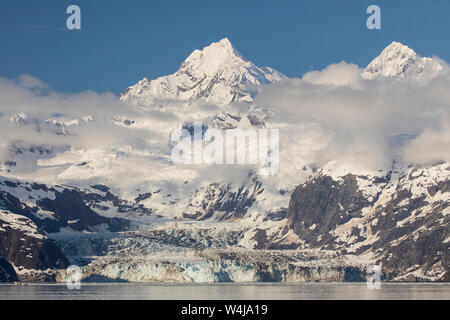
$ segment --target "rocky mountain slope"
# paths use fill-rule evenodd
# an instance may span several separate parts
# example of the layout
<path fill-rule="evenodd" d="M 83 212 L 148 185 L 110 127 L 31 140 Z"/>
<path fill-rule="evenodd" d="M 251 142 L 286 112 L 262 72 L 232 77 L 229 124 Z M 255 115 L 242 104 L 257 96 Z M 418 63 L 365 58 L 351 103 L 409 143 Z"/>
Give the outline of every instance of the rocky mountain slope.
<path fill-rule="evenodd" d="M 11 264 L 4 258 L 0 256 L 0 283 L 3 282 L 14 282 L 19 281 L 19 280 L 15 271 Z"/>

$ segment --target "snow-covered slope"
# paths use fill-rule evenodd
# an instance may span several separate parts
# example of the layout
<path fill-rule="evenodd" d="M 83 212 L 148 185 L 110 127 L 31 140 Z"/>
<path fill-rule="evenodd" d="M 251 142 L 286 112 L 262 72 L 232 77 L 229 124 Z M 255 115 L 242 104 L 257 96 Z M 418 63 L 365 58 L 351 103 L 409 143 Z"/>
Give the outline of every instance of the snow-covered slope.
<path fill-rule="evenodd" d="M 284 79 L 284 75 L 268 67 L 262 68 L 258 67 L 241 56 L 228 39 L 225 38 L 200 50 L 194 50 L 181 65 L 176 73 L 153 80 L 143 79 L 120 95 L 120 100 L 140 105 L 149 105 L 159 100 L 180 100 L 188 102 L 199 99 L 213 104 L 226 105 L 232 102 L 252 102 L 257 85 L 272 83 Z"/>
<path fill-rule="evenodd" d="M 436 58 L 424 57 L 419 56 L 416 52 L 405 45 L 394 41 L 382 51 L 380 55 L 373 60 L 364 70 L 362 74 L 364 79 L 374 79 L 382 77 L 389 78 L 432 78 L 443 69 L 443 62 Z"/>

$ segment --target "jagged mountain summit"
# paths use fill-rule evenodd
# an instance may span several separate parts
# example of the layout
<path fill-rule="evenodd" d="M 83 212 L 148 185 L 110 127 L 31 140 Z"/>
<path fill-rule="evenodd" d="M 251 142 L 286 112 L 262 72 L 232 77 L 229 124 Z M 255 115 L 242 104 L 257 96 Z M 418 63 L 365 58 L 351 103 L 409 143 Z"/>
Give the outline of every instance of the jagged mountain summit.
<path fill-rule="evenodd" d="M 287 78 L 283 74 L 269 67 L 260 68 L 243 57 L 232 45 L 227 37 L 200 50 L 194 50 L 181 65 L 178 71 L 171 75 L 165 76 L 152 80 L 145 78 L 129 88 L 119 96 L 119 100 L 139 105 L 148 105 L 159 100 L 183 100 L 187 101 L 200 100 L 220 105 L 225 105 L 235 102 L 252 102 L 255 91 L 255 86 L 272 83 Z"/>
<path fill-rule="evenodd" d="M 394 41 L 382 51 L 380 55 L 373 60 L 363 71 L 362 76 L 364 79 L 389 78 L 415 78 L 432 77 L 443 69 L 443 63 L 436 58 L 424 57 L 419 56 L 416 52 L 407 46 L 395 41 Z"/>

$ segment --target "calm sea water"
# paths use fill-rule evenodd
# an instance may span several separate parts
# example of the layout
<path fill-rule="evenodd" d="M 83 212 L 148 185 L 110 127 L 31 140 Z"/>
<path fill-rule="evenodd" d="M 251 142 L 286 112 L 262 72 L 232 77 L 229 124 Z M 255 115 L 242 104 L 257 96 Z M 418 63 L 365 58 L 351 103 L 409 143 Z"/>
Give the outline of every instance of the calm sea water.
<path fill-rule="evenodd" d="M 83 284 L 79 290 L 70 290 L 62 284 L 0 285 L 0 300 L 45 299 L 130 299 L 209 300 L 226 300 L 230 299 L 243 300 L 258 300 L 327 299 L 441 299 L 450 300 L 450 284 L 406 283 L 383 283 L 380 289 L 368 289 L 365 283 L 313 283 L 291 284 L 195 284 L 114 284 L 100 284 L 90 283 Z"/>

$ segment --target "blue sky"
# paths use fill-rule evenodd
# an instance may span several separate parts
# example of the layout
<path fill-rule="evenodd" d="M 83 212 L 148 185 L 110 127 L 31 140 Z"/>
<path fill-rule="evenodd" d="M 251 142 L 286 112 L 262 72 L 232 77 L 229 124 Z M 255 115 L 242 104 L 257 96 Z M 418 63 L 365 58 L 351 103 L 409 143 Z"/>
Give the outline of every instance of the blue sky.
<path fill-rule="evenodd" d="M 450 62 L 450 18 L 450 0 L 421 1 L 403 0 L 388 1 L 372 0 L 297 0 L 293 1 L 239 0 L 168 0 L 164 1 L 142 0 L 115 1 L 109 0 L 28 0 L 1 0 L 0 5 L 0 77 L 14 78 L 24 73 L 32 75 L 49 84 L 54 90 L 65 93 L 74 93 L 86 90 L 94 90 L 98 92 L 111 91 L 117 94 L 143 77 L 153 78 L 174 72 L 191 51 L 205 46 L 224 37 L 228 37 L 236 48 L 247 58 L 260 66 L 270 66 L 293 78 L 313 69 L 321 69 L 330 64 L 344 60 L 364 67 L 387 45 L 394 40 L 402 42 L 425 56 L 434 54 Z M 71 3 L 81 6 L 82 31 L 70 31 L 66 29 L 66 9 Z M 380 5 L 382 15 L 382 30 L 368 30 L 366 26 L 366 8 L 372 4 Z"/>

